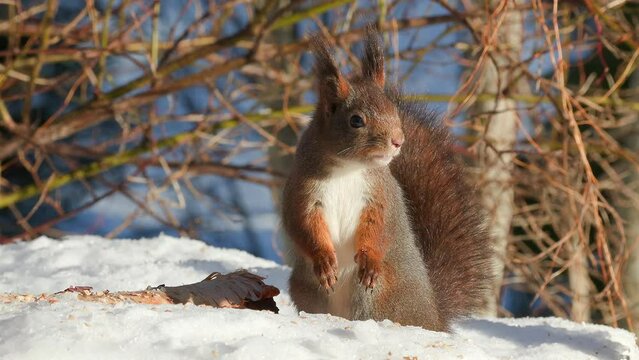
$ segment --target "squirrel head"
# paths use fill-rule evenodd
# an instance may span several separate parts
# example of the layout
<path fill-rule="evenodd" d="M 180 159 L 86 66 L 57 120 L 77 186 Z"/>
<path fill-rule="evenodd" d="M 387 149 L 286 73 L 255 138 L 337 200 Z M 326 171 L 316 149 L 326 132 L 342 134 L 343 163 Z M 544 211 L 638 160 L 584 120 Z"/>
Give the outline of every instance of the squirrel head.
<path fill-rule="evenodd" d="M 325 149 L 334 160 L 369 168 L 387 165 L 400 151 L 404 138 L 396 105 L 385 92 L 384 53 L 379 35 L 370 25 L 367 29 L 364 43 L 365 51 L 363 56 L 361 73 L 347 79 L 340 71 L 333 57 L 330 44 L 322 36 L 315 36 L 311 41 L 315 56 L 315 72 L 319 85 L 319 97 L 314 121 L 318 123 L 320 141 L 326 144 Z"/>

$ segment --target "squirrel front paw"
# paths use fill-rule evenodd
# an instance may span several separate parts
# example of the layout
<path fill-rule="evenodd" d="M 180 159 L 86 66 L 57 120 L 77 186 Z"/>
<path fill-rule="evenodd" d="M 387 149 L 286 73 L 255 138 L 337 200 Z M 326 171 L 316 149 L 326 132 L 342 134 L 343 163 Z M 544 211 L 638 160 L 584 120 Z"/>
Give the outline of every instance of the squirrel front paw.
<path fill-rule="evenodd" d="M 318 256 L 314 262 L 314 271 L 321 285 L 328 293 L 330 289 L 334 291 L 334 286 L 337 281 L 337 273 L 338 269 L 337 264 L 337 260 L 336 256 L 334 252 L 327 252 L 319 256 Z"/>
<path fill-rule="evenodd" d="M 359 265 L 359 270 L 358 274 L 360 282 L 363 285 L 368 289 L 370 288 L 372 290 L 376 284 L 378 278 L 381 271 L 381 261 L 378 257 L 372 256 L 366 249 L 362 249 L 357 252 L 354 258 L 355 262 Z"/>

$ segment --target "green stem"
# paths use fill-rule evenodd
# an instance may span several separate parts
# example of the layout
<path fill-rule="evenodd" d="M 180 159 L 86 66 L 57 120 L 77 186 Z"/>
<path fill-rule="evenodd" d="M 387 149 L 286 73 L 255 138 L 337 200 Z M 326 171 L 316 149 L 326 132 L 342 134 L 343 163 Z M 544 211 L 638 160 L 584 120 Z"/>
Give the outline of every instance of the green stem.
<path fill-rule="evenodd" d="M 44 186 L 40 187 L 35 184 L 24 186 L 14 192 L 0 196 L 0 209 L 7 207 L 40 194 L 44 191 L 49 191 L 54 190 L 75 181 L 89 178 L 103 172 L 132 162 L 139 157 L 149 152 L 169 148 L 191 140 L 197 138 L 197 133 L 190 132 L 188 133 L 181 133 L 161 140 L 151 145 L 143 145 L 122 152 L 117 154 L 107 156 L 99 160 L 68 173 L 60 175 L 54 174 L 46 181 Z M 284 115 L 284 111 L 276 111 L 269 114 L 251 114 L 244 116 L 247 120 L 256 122 L 268 118 L 276 118 Z M 218 131 L 236 126 L 240 122 L 236 119 L 229 119 L 216 124 L 212 132 Z M 312 110 L 314 106 L 308 105 L 289 108 L 289 113 L 296 114 L 308 112 Z"/>
<path fill-rule="evenodd" d="M 39 187 L 34 184 L 25 186 L 11 193 L 0 196 L 0 209 L 4 208 L 39 194 L 46 189 L 48 191 L 56 189 L 73 181 L 89 178 L 102 172 L 131 162 L 140 156 L 148 152 L 168 148 L 196 138 L 197 133 L 181 133 L 159 141 L 152 146 L 141 146 L 116 154 L 109 156 L 64 175 L 53 175 L 53 179 L 46 182 L 47 186 Z M 434 102 L 450 102 L 461 101 L 461 98 L 450 94 L 417 94 L 406 96 L 406 100 Z M 547 97 L 528 95 L 517 95 L 510 98 L 520 102 L 531 104 L 552 102 Z M 256 122 L 271 118 L 281 118 L 285 111 L 279 110 L 266 114 L 249 114 L 244 116 L 247 120 Z M 236 126 L 240 123 L 238 119 L 233 118 L 217 123 L 211 133 Z M 287 113 L 294 114 L 301 114 L 310 113 L 314 109 L 314 105 L 302 105 L 289 108 Z M 592 97 L 587 100 L 602 105 L 614 103 L 610 98 Z M 495 99 L 495 95 L 487 94 L 481 94 L 476 98 L 480 101 Z M 639 103 L 634 103 L 615 101 L 615 103 L 623 104 L 639 110 Z"/>

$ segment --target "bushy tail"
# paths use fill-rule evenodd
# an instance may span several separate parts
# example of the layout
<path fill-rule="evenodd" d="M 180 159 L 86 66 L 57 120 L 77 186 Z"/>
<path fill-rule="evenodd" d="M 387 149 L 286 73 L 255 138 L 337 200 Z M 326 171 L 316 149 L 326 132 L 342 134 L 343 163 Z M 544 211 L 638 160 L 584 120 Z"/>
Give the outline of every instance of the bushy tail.
<path fill-rule="evenodd" d="M 481 311 L 485 307 L 493 286 L 492 263 L 494 256 L 493 243 L 485 227 L 484 216 L 473 188 L 466 181 L 466 174 L 453 149 L 453 140 L 449 132 L 431 113 L 418 104 L 397 102 L 403 119 L 406 141 L 398 158 L 393 161 L 392 172 L 403 189 L 409 208 L 412 226 L 422 250 L 436 297 L 441 318 L 447 322 L 452 319 Z"/>

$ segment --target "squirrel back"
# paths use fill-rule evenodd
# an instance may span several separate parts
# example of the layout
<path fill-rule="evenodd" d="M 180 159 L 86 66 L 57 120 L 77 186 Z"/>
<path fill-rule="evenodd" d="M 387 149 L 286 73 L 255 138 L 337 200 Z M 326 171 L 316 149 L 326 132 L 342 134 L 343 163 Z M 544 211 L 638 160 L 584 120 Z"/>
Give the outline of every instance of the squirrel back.
<path fill-rule="evenodd" d="M 391 170 L 401 187 L 407 202 L 412 229 L 415 233 L 424 260 L 427 266 L 440 313 L 443 318 L 452 319 L 483 311 L 492 292 L 494 279 L 493 274 L 494 249 L 492 240 L 486 228 L 484 214 L 474 189 L 467 181 L 467 174 L 454 150 L 454 139 L 435 114 L 419 103 L 406 102 L 396 95 L 394 97 L 402 119 L 404 133 L 407 139 L 401 153 L 391 164 Z"/>
<path fill-rule="evenodd" d="M 300 310 L 313 313 L 328 313 L 352 319 L 388 319 L 407 325 L 416 325 L 435 330 L 448 330 L 451 319 L 481 311 L 491 288 L 493 246 L 483 224 L 481 210 L 452 149 L 452 140 L 447 130 L 419 104 L 405 102 L 397 91 L 385 85 L 383 50 L 378 34 L 368 27 L 361 75 L 346 80 L 337 67 L 325 39 L 317 37 L 312 40 L 316 58 L 315 70 L 319 81 L 319 99 L 313 119 L 300 141 L 292 171 L 284 188 L 282 212 L 283 225 L 293 245 L 289 261 L 293 269 L 289 283 L 292 300 Z"/>

